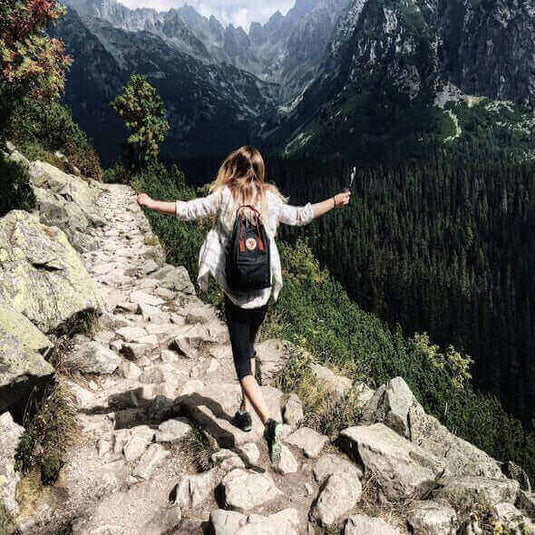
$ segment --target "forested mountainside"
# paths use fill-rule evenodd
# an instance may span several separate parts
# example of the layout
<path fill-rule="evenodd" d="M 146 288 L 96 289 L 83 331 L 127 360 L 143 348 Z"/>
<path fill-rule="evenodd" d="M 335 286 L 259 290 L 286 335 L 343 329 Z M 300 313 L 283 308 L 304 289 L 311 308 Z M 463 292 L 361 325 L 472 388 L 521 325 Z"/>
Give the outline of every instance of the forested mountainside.
<path fill-rule="evenodd" d="M 315 80 L 300 97 L 289 113 L 287 109 L 267 126 L 273 146 L 282 147 L 284 154 L 293 155 L 334 154 L 380 160 L 391 155 L 400 159 L 426 152 L 426 141 L 436 145 L 447 139 L 460 138 L 459 119 L 454 110 L 440 110 L 448 100 L 459 101 L 461 95 L 450 97 L 450 83 L 461 93 L 486 96 L 492 99 L 508 99 L 531 109 L 535 98 L 533 66 L 534 60 L 534 11 L 531 2 L 512 2 L 432 1 L 420 0 L 400 1 L 352 0 L 339 19 L 326 56 Z M 533 125 L 531 120 L 528 128 L 532 133 Z"/>
<path fill-rule="evenodd" d="M 163 153 L 170 158 L 205 154 L 218 156 L 245 142 L 253 142 L 270 153 L 291 156 L 349 157 L 377 161 L 425 158 L 430 148 L 486 144 L 491 140 L 497 150 L 531 153 L 534 121 L 530 112 L 533 101 L 533 12 L 526 1 L 507 6 L 502 2 L 438 2 L 375 0 L 301 0 L 284 16 L 277 12 L 264 25 L 252 24 L 248 35 L 242 28 L 224 27 L 213 17 L 201 17 L 190 5 L 163 13 L 150 9 L 131 10 L 113 0 L 68 0 L 73 10 L 58 29 L 76 60 L 68 76 L 66 97 L 75 116 L 94 140 L 106 162 L 118 154 L 120 132 L 108 106 L 117 78 L 123 79 L 131 69 L 146 75 L 161 93 L 170 116 L 171 130 Z M 106 76 L 99 75 L 100 66 L 92 68 L 93 54 L 106 59 Z"/>

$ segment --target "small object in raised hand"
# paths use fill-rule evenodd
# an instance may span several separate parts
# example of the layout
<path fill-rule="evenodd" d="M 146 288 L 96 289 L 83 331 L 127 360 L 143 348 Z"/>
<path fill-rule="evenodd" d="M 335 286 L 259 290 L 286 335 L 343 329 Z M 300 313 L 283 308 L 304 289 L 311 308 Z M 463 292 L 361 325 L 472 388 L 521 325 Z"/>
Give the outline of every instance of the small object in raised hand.
<path fill-rule="evenodd" d="M 350 177 L 350 181 L 349 186 L 346 186 L 343 191 L 346 192 L 351 191 L 351 190 L 354 180 L 356 173 L 356 167 L 355 165 L 352 169 L 352 171 Z"/>

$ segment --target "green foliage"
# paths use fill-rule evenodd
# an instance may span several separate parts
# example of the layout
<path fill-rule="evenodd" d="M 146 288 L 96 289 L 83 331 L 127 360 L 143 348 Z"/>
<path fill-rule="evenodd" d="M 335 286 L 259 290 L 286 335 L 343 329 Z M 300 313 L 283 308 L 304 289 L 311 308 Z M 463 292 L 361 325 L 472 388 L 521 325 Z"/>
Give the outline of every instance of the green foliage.
<path fill-rule="evenodd" d="M 72 393 L 66 385 L 57 379 L 50 384 L 40 389 L 35 388 L 28 402 L 23 423 L 25 430 L 17 447 L 15 468 L 26 475 L 36 468 L 40 471 L 42 485 L 49 485 L 56 481 L 64 461 L 64 457 L 75 436 L 77 430 L 75 405 Z"/>
<path fill-rule="evenodd" d="M 127 141 L 133 152 L 133 163 L 137 168 L 150 162 L 156 162 L 158 155 L 159 145 L 164 139 L 169 130 L 169 124 L 166 117 L 166 111 L 162 100 L 154 87 L 150 84 L 144 75 L 132 74 L 131 78 L 123 89 L 122 93 L 113 100 L 110 104 L 116 112 L 125 122 L 131 133 Z"/>
<path fill-rule="evenodd" d="M 16 144 L 28 158 L 32 159 L 36 158 L 50 160 L 52 152 L 59 151 L 65 155 L 68 160 L 68 165 L 57 157 L 52 163 L 68 172 L 72 172 L 75 166 L 84 175 L 99 180 L 102 176 L 99 158 L 84 132 L 73 119 L 70 109 L 56 101 L 41 103 L 29 98 L 23 98 L 15 106 L 10 121 L 6 128 L 6 137 Z"/>
<path fill-rule="evenodd" d="M 60 40 L 50 37 L 45 31 L 48 25 L 55 23 L 65 14 L 66 8 L 60 4 L 59 0 L 43 1 L 21 0 L 23 1 L 0 0 L 0 76 L 0 138 L 2 138 L 4 122 L 12 112 L 14 104 L 21 98 L 25 96 L 42 101 L 53 99 L 59 96 L 64 90 L 64 74 L 72 59 L 64 53 L 63 44 Z"/>
<path fill-rule="evenodd" d="M 12 521 L 11 517 L 5 508 L 4 504 L 0 500 L 0 535 L 11 535 L 12 531 Z"/>
<path fill-rule="evenodd" d="M 29 172 L 24 164 L 8 160 L 0 154 L 0 217 L 4 215 L 11 210 L 15 209 L 28 210 L 33 209 L 35 202 L 35 198 L 32 190 L 29 184 Z"/>
<path fill-rule="evenodd" d="M 267 335 L 279 336 L 302 348 L 290 362 L 281 383 L 284 390 L 301 390 L 302 395 L 309 400 L 307 412 L 310 423 L 325 432 L 333 432 L 358 418 L 359 408 L 354 391 L 337 406 L 332 404 L 320 387 L 307 380 L 308 355 L 339 369 L 345 374 L 375 387 L 396 376 L 403 377 L 427 412 L 437 417 L 452 431 L 501 460 L 513 460 L 535 476 L 535 436 L 523 429 L 521 422 L 509 415 L 496 397 L 476 392 L 470 380 L 471 358 L 451 347 L 442 350 L 431 343 L 426 333 L 410 337 L 405 336 L 397 323 L 391 327 L 376 315 L 365 311 L 352 301 L 342 286 L 327 270 L 323 269 L 304 240 L 289 244 L 279 239 L 284 285 L 278 300 L 270 308 L 264 330 Z M 186 266 L 193 279 L 197 273 L 197 255 L 207 229 L 206 223 L 180 222 L 170 217 L 148 212 L 153 229 L 168 250 L 168 257 L 172 263 Z M 151 196 L 163 200 L 190 199 L 196 192 L 185 184 L 183 175 L 176 167 L 169 171 L 159 165 L 136 175 L 134 185 Z M 314 223 L 308 230 L 313 238 L 318 231 Z M 208 298 L 217 303 L 215 291 Z"/>

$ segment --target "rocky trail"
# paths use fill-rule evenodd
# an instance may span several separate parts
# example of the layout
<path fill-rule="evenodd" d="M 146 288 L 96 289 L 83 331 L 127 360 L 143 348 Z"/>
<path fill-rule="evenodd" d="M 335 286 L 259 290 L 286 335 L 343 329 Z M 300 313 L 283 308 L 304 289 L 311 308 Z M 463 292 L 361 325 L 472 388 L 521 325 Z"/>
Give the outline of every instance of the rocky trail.
<path fill-rule="evenodd" d="M 246 433 L 233 426 L 231 419 L 239 404 L 240 391 L 233 364 L 226 326 L 215 309 L 198 298 L 185 268 L 165 264 L 165 255 L 128 186 L 85 181 L 41 162 L 28 162 L 38 200 L 41 231 L 53 224 L 66 232 L 99 296 L 100 313 L 90 336 L 76 334 L 63 362 L 77 371 L 64 379 L 74 394 L 80 432 L 56 483 L 42 493 L 36 503 L 19 511 L 15 489 L 19 477 L 11 469 L 15 446 L 23 430 L 6 411 L 0 417 L 3 474 L 10 483 L 0 484 L 0 496 L 16 517 L 20 535 L 64 533 L 83 535 L 181 534 L 212 533 L 216 535 L 341 533 L 348 534 L 481 534 L 481 519 L 472 513 L 480 502 L 493 507 L 502 523 L 525 524 L 528 535 L 534 529 L 527 516 L 535 513 L 535 497 L 525 477 L 506 475 L 504 465 L 453 434 L 425 412 L 400 376 L 374 390 L 359 384 L 364 419 L 341 432 L 338 437 L 328 437 L 300 424 L 304 413 L 297 395 L 286 395 L 275 387 L 274 376 L 284 365 L 287 352 L 282 340 L 267 340 L 257 345 L 264 397 L 279 421 L 285 422 L 282 460 L 275 466 L 270 465 L 259 419 L 253 414 L 253 431 Z M 20 212 L 0 220 L 0 250 L 17 247 L 14 229 L 26 225 Z M 357 385 L 316 363 L 312 371 L 338 396 Z M 42 271 L 43 264 L 31 259 L 32 268 L 51 285 L 62 265 Z M 0 286 L 7 306 L 40 325 L 38 321 Z M 375 513 L 362 503 L 372 484 L 379 490 Z M 87 304 L 88 287 L 79 286 L 79 297 Z M 402 508 L 382 508 L 385 503 L 403 503 Z M 48 344 L 40 339 L 32 347 L 40 350 Z M 204 454 L 204 466 L 200 467 L 193 461 Z M 19 358 L 22 342 L 11 350 Z M 13 335 L 28 346 L 24 333 Z M 79 209 L 87 220 L 77 228 L 80 218 Z M 48 311 L 47 319 L 52 325 L 55 313 Z"/>

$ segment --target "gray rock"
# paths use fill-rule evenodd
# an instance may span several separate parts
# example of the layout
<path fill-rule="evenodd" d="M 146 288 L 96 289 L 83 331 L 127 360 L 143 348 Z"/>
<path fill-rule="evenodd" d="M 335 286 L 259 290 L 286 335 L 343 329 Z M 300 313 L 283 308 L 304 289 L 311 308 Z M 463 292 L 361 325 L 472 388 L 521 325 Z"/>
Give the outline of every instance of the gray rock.
<path fill-rule="evenodd" d="M 195 295 L 195 290 L 188 273 L 185 267 L 182 266 L 178 267 L 166 264 L 151 275 L 153 277 L 159 280 L 161 286 L 169 290 L 182 292 L 186 294 Z"/>
<path fill-rule="evenodd" d="M 502 472 L 509 478 L 517 480 L 520 484 L 520 488 L 525 491 L 529 493 L 533 490 L 532 489 L 529 477 L 525 470 L 519 465 L 510 460 L 501 464 Z"/>
<path fill-rule="evenodd" d="M 519 490 L 516 503 L 515 502 L 516 507 L 520 508 L 526 511 L 531 517 L 535 518 L 535 493 L 530 493 L 523 490 Z"/>
<path fill-rule="evenodd" d="M 183 509 L 189 508 L 194 508 L 207 500 L 217 484 L 216 471 L 212 470 L 198 474 L 192 475 L 187 475 L 181 479 L 179 483 L 175 487 L 173 493 L 175 494 L 174 503 L 178 504 Z"/>
<path fill-rule="evenodd" d="M 120 337 L 127 342 L 140 343 L 140 340 L 144 339 L 148 334 L 145 328 L 141 327 L 133 326 L 123 327 L 116 330 L 116 334 Z"/>
<path fill-rule="evenodd" d="M 124 455 L 127 461 L 133 461 L 140 458 L 143 454 L 148 446 L 152 441 L 154 437 L 154 430 L 145 425 L 133 427 L 130 431 L 130 436 L 123 449 Z"/>
<path fill-rule="evenodd" d="M 140 528 L 140 532 L 144 535 L 160 535 L 164 533 L 168 533 L 180 524 L 182 517 L 180 506 L 175 505 L 160 509 Z"/>
<path fill-rule="evenodd" d="M 279 461 L 273 464 L 273 469 L 277 472 L 284 475 L 291 473 L 295 473 L 298 469 L 299 465 L 297 461 L 288 447 L 283 444 L 281 450 L 281 457 Z"/>
<path fill-rule="evenodd" d="M 272 384 L 279 371 L 284 368 L 287 358 L 283 344 L 279 339 L 270 339 L 256 345 L 257 355 L 257 361 L 260 366 L 262 382 L 265 385 Z"/>
<path fill-rule="evenodd" d="M 323 447 L 329 440 L 328 436 L 323 435 L 312 429 L 307 427 L 301 427 L 285 438 L 288 443 L 302 450 L 305 456 L 311 458 L 315 458 L 319 456 Z"/>
<path fill-rule="evenodd" d="M 222 485 L 226 505 L 229 509 L 241 512 L 246 512 L 252 508 L 263 504 L 282 495 L 281 491 L 277 489 L 272 479 L 268 473 L 263 473 L 251 472 L 245 469 L 237 468 L 225 475 L 222 481 Z"/>
<path fill-rule="evenodd" d="M 243 460 L 237 452 L 222 448 L 212 454 L 211 459 L 214 465 L 218 467 L 220 473 L 225 474 L 229 472 L 235 468 L 245 468 L 245 464 Z"/>
<path fill-rule="evenodd" d="M 236 533 L 240 535 L 297 535 L 300 522 L 298 511 L 292 508 L 288 508 L 266 517 L 259 515 L 249 515 L 247 518 L 247 524 L 239 529 Z"/>
<path fill-rule="evenodd" d="M 503 525 L 514 533 L 518 533 L 519 535 L 523 535 L 523 532 L 520 526 L 523 523 L 528 526 L 528 532 L 533 530 L 535 527 L 528 518 L 525 517 L 520 510 L 510 503 L 506 502 L 495 504 L 496 517 L 503 523 Z"/>
<path fill-rule="evenodd" d="M 317 482 L 322 485 L 329 476 L 335 473 L 339 473 L 352 474 L 352 478 L 360 479 L 363 475 L 362 470 L 356 465 L 344 456 L 337 454 L 327 454 L 320 457 L 313 466 L 313 474 Z"/>
<path fill-rule="evenodd" d="M 141 369 L 133 362 L 127 360 L 123 360 L 120 365 L 123 377 L 128 380 L 137 381 L 141 374 Z"/>
<path fill-rule="evenodd" d="M 214 535 L 235 535 L 239 530 L 241 528 L 247 524 L 247 517 L 239 512 L 233 511 L 228 511 L 221 509 L 210 512 L 209 522 Z"/>
<path fill-rule="evenodd" d="M 153 472 L 161 463 L 166 458 L 171 455 L 169 451 L 168 451 L 159 444 L 153 443 L 145 450 L 132 475 L 145 480 L 149 479 Z"/>
<path fill-rule="evenodd" d="M 109 349 L 97 341 L 90 341 L 79 349 L 76 355 L 76 364 L 78 369 L 83 373 L 107 374 L 111 374 L 117 369 L 121 362 L 120 357 L 113 351 Z"/>
<path fill-rule="evenodd" d="M 310 367 L 313 374 L 318 380 L 323 381 L 326 386 L 338 397 L 342 396 L 352 387 L 352 380 L 346 377 L 337 375 L 329 368 L 313 362 Z"/>
<path fill-rule="evenodd" d="M 190 344 L 184 337 L 174 337 L 168 345 L 169 349 L 176 351 L 183 356 L 192 359 L 198 359 L 199 355 L 198 351 L 193 347 Z"/>
<path fill-rule="evenodd" d="M 367 426 L 355 426 L 344 429 L 340 434 L 340 446 L 346 453 L 360 465 L 364 465 L 366 472 L 372 472 L 389 498 L 395 499 L 425 492 L 434 486 L 436 478 L 443 474 L 444 468 L 443 462 L 430 453 L 402 437 L 381 422 Z"/>
<path fill-rule="evenodd" d="M 0 220 L 0 297 L 4 303 L 22 314 L 44 333 L 52 332 L 84 313 L 105 308 L 100 292 L 88 273 L 79 255 L 71 245 L 62 231 L 55 227 L 48 227 L 41 224 L 36 215 L 18 210 L 13 210 Z"/>
<path fill-rule="evenodd" d="M 514 504 L 519 490 L 519 484 L 517 481 L 508 479 L 497 479 L 473 476 L 454 476 L 442 478 L 438 482 L 440 486 L 433 491 L 433 498 L 444 498 L 457 509 L 461 507 L 469 508 L 475 503 L 490 505 L 495 505 L 501 502 L 506 502 Z"/>
<path fill-rule="evenodd" d="M 408 413 L 414 399 L 412 392 L 402 377 L 395 377 L 379 388 L 363 409 L 363 421 L 368 423 L 383 422 L 404 437 L 410 438 L 410 429 L 408 421 Z"/>
<path fill-rule="evenodd" d="M 42 357 L 41 352 L 45 353 L 53 344 L 24 316 L 16 310 L 0 302 L 0 411 L 4 410 L 13 404 L 26 399 L 35 385 L 49 382 L 54 373 L 54 368 Z"/>
<path fill-rule="evenodd" d="M 156 433 L 156 442 L 174 442 L 180 440 L 189 434 L 192 430 L 191 424 L 187 418 L 179 417 L 162 422 L 158 427 L 158 431 Z"/>
<path fill-rule="evenodd" d="M 244 456 L 248 463 L 254 465 L 258 461 L 260 454 L 258 447 L 255 443 L 246 443 L 236 448 L 239 453 Z"/>
<path fill-rule="evenodd" d="M 19 440 L 25 429 L 14 422 L 9 412 L 4 412 L 0 417 L 0 503 L 2 503 L 6 511 L 11 514 L 17 514 L 19 507 L 16 498 L 16 490 L 17 484 L 20 478 L 19 473 L 14 471 L 15 453 Z"/>
<path fill-rule="evenodd" d="M 400 529 L 389 524 L 379 517 L 372 517 L 362 514 L 357 514 L 349 517 L 345 526 L 344 535 L 403 535 Z"/>
<path fill-rule="evenodd" d="M 444 500 L 437 501 L 427 500 L 413 502 L 407 518 L 408 525 L 412 528 L 414 535 L 455 535 L 459 526 L 455 510 Z"/>
<path fill-rule="evenodd" d="M 318 496 L 311 509 L 311 514 L 321 525 L 329 528 L 334 526 L 341 518 L 345 514 L 356 505 L 362 493 L 362 486 L 360 480 L 355 472 L 343 473 L 345 472 L 335 472 L 328 477 L 326 484 L 322 487 Z"/>
<path fill-rule="evenodd" d="M 292 426 L 297 426 L 304 416 L 302 404 L 300 399 L 295 393 L 291 393 L 284 403 L 282 409 L 282 415 L 284 423 L 286 423 Z"/>
<path fill-rule="evenodd" d="M 487 454 L 465 440 L 453 434 L 434 417 L 426 414 L 424 410 L 401 377 L 395 377 L 385 384 L 379 387 L 363 408 L 363 414 L 362 421 L 371 423 L 381 422 L 388 426 L 402 436 L 407 438 L 430 453 L 444 460 L 447 467 L 447 475 L 467 475 L 482 476 L 494 478 L 505 478 L 498 463 Z"/>

